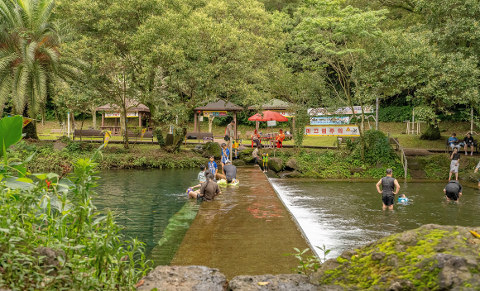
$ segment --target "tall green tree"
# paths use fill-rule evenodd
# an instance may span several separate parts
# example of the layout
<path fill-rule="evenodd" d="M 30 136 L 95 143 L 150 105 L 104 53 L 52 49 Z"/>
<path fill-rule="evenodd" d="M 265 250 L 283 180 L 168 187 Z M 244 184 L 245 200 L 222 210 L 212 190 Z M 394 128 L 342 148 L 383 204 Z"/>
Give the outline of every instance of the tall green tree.
<path fill-rule="evenodd" d="M 45 105 L 47 97 L 51 91 L 52 86 L 60 80 L 64 81 L 73 79 L 79 75 L 78 62 L 61 56 L 61 45 L 64 39 L 63 30 L 50 19 L 55 5 L 54 0 L 0 0 L 0 111 L 6 101 L 11 98 L 15 113 L 30 117 L 35 119 Z M 35 120 L 23 129 L 27 133 L 26 138 L 38 138 L 36 131 Z"/>
<path fill-rule="evenodd" d="M 298 13 L 302 20 L 293 32 L 295 36 L 292 49 L 293 53 L 301 55 L 303 64 L 307 69 L 324 71 L 324 75 L 332 96 L 332 105 L 353 107 L 355 105 L 363 106 L 369 103 L 362 95 L 355 95 L 355 88 L 360 85 L 358 75 L 354 73 L 359 62 L 365 57 L 367 44 L 382 34 L 378 24 L 384 17 L 386 10 L 374 11 L 365 11 L 349 6 L 343 7 L 344 0 L 311 0 L 299 9 Z M 359 125 L 362 159 L 364 159 L 365 146 L 364 137 L 364 129 Z M 353 117 L 358 120 L 361 118 L 363 126 L 364 113 L 362 108 L 362 114 L 358 117 L 354 112 Z"/>

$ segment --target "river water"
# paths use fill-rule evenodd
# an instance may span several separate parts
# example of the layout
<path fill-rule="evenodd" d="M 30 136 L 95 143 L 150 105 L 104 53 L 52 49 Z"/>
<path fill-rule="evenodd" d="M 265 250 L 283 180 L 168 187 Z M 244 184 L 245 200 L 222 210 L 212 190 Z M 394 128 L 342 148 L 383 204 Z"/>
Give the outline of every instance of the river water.
<path fill-rule="evenodd" d="M 100 173 L 99 186 L 95 189 L 98 194 L 94 199 L 94 204 L 101 210 L 109 207 L 116 215 L 116 222 L 124 228 L 124 234 L 128 237 L 137 238 L 146 244 L 146 257 L 152 259 L 152 251 L 159 243 L 163 237 L 169 237 L 169 242 L 164 244 L 161 254 L 155 254 L 155 264 L 168 264 L 173 257 L 189 225 L 193 220 L 198 209 L 198 204 L 194 201 L 189 202 L 185 193 L 186 188 L 195 185 L 198 172 L 196 169 L 163 169 L 161 170 L 111 170 Z"/>
<path fill-rule="evenodd" d="M 324 246 L 332 251 L 326 258 L 333 258 L 339 255 L 345 250 L 352 249 L 369 242 L 391 234 L 413 229 L 425 224 L 457 225 L 464 226 L 479 226 L 480 194 L 478 188 L 464 187 L 463 195 L 459 203 L 447 203 L 444 197 L 443 189 L 447 182 L 416 182 L 400 183 L 401 189 L 400 194 L 404 194 L 412 201 L 405 205 L 396 204 L 393 211 L 383 211 L 381 197 L 376 190 L 375 185 L 377 181 L 364 182 L 334 181 L 295 179 L 270 179 L 275 189 L 297 220 L 312 246 Z M 318 255 L 323 257 L 323 252 L 315 248 Z"/>

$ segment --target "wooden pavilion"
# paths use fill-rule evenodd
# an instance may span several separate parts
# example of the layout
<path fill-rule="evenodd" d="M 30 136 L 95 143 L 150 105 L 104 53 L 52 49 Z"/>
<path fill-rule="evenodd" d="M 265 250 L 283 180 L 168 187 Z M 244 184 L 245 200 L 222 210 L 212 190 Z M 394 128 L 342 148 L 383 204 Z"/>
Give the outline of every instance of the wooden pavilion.
<path fill-rule="evenodd" d="M 211 116 L 217 117 L 226 116 L 228 112 L 232 112 L 234 117 L 235 124 L 234 129 L 235 134 L 234 138 L 237 139 L 237 112 L 243 111 L 243 108 L 230 102 L 227 102 L 223 100 L 217 100 L 219 101 L 209 103 L 204 106 L 198 107 L 194 109 L 194 130 L 197 132 L 201 132 L 198 120 L 198 114 L 202 114 L 206 117 Z"/>
<path fill-rule="evenodd" d="M 120 109 L 119 105 L 113 104 L 106 104 L 95 109 L 102 112 L 102 123 L 99 129 L 106 130 L 110 130 L 112 133 L 112 135 L 119 135 L 121 131 L 120 128 L 122 127 L 119 125 L 120 115 Z M 150 123 L 150 111 L 148 107 L 143 104 L 139 104 L 135 106 L 130 105 L 135 103 L 131 100 L 127 100 L 126 104 L 127 110 L 127 122 L 129 118 L 138 118 L 138 127 L 148 127 Z M 115 118 L 115 125 L 113 126 L 109 125 L 105 126 L 105 118 Z M 145 120 L 144 124 L 141 120 Z"/>

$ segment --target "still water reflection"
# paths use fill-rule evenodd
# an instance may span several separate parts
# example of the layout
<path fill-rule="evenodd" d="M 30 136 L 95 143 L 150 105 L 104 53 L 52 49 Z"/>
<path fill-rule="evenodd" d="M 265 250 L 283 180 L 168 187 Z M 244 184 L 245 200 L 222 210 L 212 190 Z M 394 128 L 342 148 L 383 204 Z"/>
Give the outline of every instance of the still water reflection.
<path fill-rule="evenodd" d="M 146 256 L 150 259 L 152 250 L 164 236 L 164 231 L 169 223 L 173 221 L 172 217 L 176 215 L 183 218 L 187 209 L 182 207 L 187 203 L 186 188 L 194 184 L 199 170 L 193 169 L 164 169 L 162 170 L 114 170 L 102 172 L 100 176 L 99 185 L 96 189 L 98 196 L 94 198 L 94 203 L 100 209 L 109 208 L 115 211 L 117 223 L 125 228 L 124 233 L 129 237 L 137 238 L 146 244 Z M 163 257 L 163 261 L 155 263 L 168 264 L 178 246 L 168 248 L 169 255 Z M 187 211 L 197 211 L 199 207 L 189 207 Z M 169 229 L 170 233 L 175 230 Z"/>
<path fill-rule="evenodd" d="M 375 185 L 376 181 L 366 182 L 356 182 L 340 181 L 332 182 L 315 180 L 271 179 L 273 185 L 301 226 L 306 235 L 313 246 L 325 246 L 332 251 L 328 257 L 332 258 L 337 256 L 345 250 L 354 248 L 387 235 L 413 229 L 425 224 L 433 224 L 471 226 L 478 226 L 480 222 L 479 218 L 480 210 L 480 194 L 478 189 L 464 186 L 464 193 L 459 203 L 447 203 L 444 198 L 443 189 L 447 182 L 411 182 L 407 184 L 400 182 L 402 188 L 399 194 L 404 194 L 412 201 L 407 205 L 396 204 L 393 211 L 382 211 L 381 195 L 376 192 Z"/>

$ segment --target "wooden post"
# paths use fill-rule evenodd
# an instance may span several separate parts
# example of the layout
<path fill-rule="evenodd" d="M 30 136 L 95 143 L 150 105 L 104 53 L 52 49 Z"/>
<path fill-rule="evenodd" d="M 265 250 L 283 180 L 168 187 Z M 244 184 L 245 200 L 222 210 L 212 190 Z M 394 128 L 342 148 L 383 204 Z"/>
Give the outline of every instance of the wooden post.
<path fill-rule="evenodd" d="M 197 124 L 198 128 L 197 132 L 199 132 L 200 134 L 201 130 L 201 125 L 199 120 L 197 120 Z"/>
<path fill-rule="evenodd" d="M 139 122 L 139 127 L 142 127 L 141 117 L 142 118 L 141 112 L 138 112 Z"/>
<path fill-rule="evenodd" d="M 237 114 L 238 113 L 234 112 L 234 120 L 235 122 L 234 129 L 235 132 L 234 135 L 236 141 L 238 139 L 237 134 Z"/>
<path fill-rule="evenodd" d="M 259 125 L 259 121 L 256 121 L 256 129 L 258 133 Z"/>
<path fill-rule="evenodd" d="M 197 131 L 197 112 L 194 112 L 194 132 Z"/>
<path fill-rule="evenodd" d="M 105 115 L 104 111 L 102 114 L 102 127 L 104 127 Z"/>

